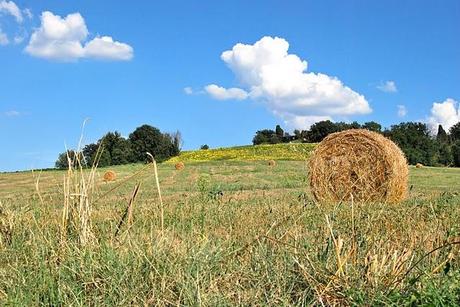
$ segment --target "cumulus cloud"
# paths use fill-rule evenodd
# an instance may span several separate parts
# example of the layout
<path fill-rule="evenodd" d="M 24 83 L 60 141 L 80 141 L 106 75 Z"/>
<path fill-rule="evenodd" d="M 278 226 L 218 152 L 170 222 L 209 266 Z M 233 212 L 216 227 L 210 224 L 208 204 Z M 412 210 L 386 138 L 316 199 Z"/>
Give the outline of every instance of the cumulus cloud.
<path fill-rule="evenodd" d="M 397 108 L 397 113 L 398 117 L 405 117 L 407 114 L 407 110 L 406 106 L 402 105 L 398 105 Z"/>
<path fill-rule="evenodd" d="M 133 48 L 127 44 L 115 41 L 113 41 L 112 37 L 106 36 L 101 37 L 97 37 L 92 40 L 85 45 L 85 57 L 104 59 L 115 60 L 128 60 L 132 59 L 133 55 Z"/>
<path fill-rule="evenodd" d="M 245 91 L 239 88 L 226 88 L 218 86 L 214 84 L 211 84 L 205 87 L 205 91 L 213 98 L 219 100 L 228 100 L 232 99 L 237 100 L 243 100 L 247 98 L 249 94 Z"/>
<path fill-rule="evenodd" d="M 428 123 L 432 132 L 437 134 L 438 125 L 442 125 L 445 130 L 449 130 L 452 126 L 459 122 L 460 122 L 460 107 L 458 102 L 451 98 L 447 98 L 444 102 L 438 103 L 437 102 L 433 103 L 431 110 L 431 115 L 428 119 Z"/>
<path fill-rule="evenodd" d="M 377 88 L 378 89 L 381 91 L 388 93 L 393 93 L 397 92 L 397 88 L 395 82 L 393 81 L 385 81 L 378 85 Z"/>
<path fill-rule="evenodd" d="M 115 41 L 109 36 L 97 37 L 87 42 L 87 38 L 89 33 L 84 18 L 78 13 L 70 14 L 63 18 L 48 11 L 42 13 L 40 27 L 34 31 L 28 45 L 25 50 L 30 55 L 51 60 L 66 61 L 74 61 L 83 58 L 91 58 L 109 60 L 130 60 L 133 56 L 133 48 L 127 44 Z"/>
<path fill-rule="evenodd" d="M 205 89 L 211 97 L 218 99 L 229 99 L 237 97 L 243 100 L 247 97 L 263 103 L 277 116 L 282 118 L 289 127 L 304 128 L 316 119 L 330 119 L 334 116 L 344 116 L 369 113 L 372 111 L 365 97 L 346 86 L 337 78 L 320 73 L 307 72 L 307 62 L 300 59 L 297 55 L 288 53 L 289 44 L 284 38 L 266 36 L 252 45 L 238 43 L 233 48 L 222 53 L 221 58 L 233 72 L 241 84 L 241 88 L 235 88 L 227 89 L 214 84 L 208 85 Z"/>
<path fill-rule="evenodd" d="M 0 1 L 0 13 L 2 13 L 10 15 L 14 17 L 18 23 L 22 23 L 24 19 L 23 15 L 21 11 L 17 5 L 12 1 L 7 1 L 4 0 Z"/>

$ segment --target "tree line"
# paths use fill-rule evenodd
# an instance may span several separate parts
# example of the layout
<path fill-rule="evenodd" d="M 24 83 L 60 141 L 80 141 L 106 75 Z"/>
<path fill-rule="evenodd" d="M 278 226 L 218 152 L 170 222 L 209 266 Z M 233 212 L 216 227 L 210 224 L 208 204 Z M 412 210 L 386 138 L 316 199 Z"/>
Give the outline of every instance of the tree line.
<path fill-rule="evenodd" d="M 357 122 L 348 123 L 340 122 L 332 122 L 328 120 L 315 123 L 307 130 L 294 130 L 293 134 L 287 133 L 278 124 L 274 130 L 266 129 L 257 131 L 253 139 L 253 145 L 264 144 L 270 144 L 296 142 L 315 143 L 322 141 L 325 137 L 332 133 L 342 131 L 349 129 L 357 129 L 361 128 L 380 133 L 392 140 L 401 148 L 410 164 L 421 163 L 428 166 L 453 166 L 460 167 L 460 122 L 450 128 L 448 132 L 440 125 L 435 136 L 431 135 L 429 127 L 424 123 L 418 122 L 406 122 L 391 126 L 390 128 L 383 129 L 379 123 L 373 121 L 360 124 Z"/>
<path fill-rule="evenodd" d="M 147 125 L 142 125 L 129 134 L 129 138 L 125 138 L 118 132 L 109 132 L 97 141 L 98 142 L 85 145 L 81 151 L 69 150 L 60 154 L 55 164 L 56 168 L 64 169 L 69 167 L 69 161 L 80 160 L 83 167 L 91 167 L 95 165 L 102 167 L 141 162 L 148 162 L 147 152 L 151 153 L 157 162 L 161 162 L 180 153 L 181 141 L 181 135 L 179 131 L 172 133 L 163 133 L 157 128 Z M 78 155 L 78 159 L 74 159 Z"/>

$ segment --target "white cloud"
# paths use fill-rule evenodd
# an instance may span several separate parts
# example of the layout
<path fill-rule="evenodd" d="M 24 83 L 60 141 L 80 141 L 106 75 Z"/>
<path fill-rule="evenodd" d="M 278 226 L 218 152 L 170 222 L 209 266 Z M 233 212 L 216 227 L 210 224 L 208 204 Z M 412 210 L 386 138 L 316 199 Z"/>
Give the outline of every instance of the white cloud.
<path fill-rule="evenodd" d="M 113 41 L 112 37 L 106 36 L 101 37 L 97 37 L 92 40 L 85 45 L 85 57 L 104 59 L 115 60 L 131 60 L 133 56 L 133 48 L 127 44 L 115 41 Z"/>
<path fill-rule="evenodd" d="M 23 10 L 24 15 L 28 16 L 27 17 L 27 18 L 32 19 L 33 17 L 33 15 L 30 9 L 27 8 Z"/>
<path fill-rule="evenodd" d="M 382 91 L 388 93 L 394 93 L 398 91 L 396 85 L 394 81 L 386 81 L 377 86 L 377 90 L 378 89 Z"/>
<path fill-rule="evenodd" d="M 7 34 L 3 32 L 1 28 L 0 29 L 0 44 L 1 46 L 5 46 L 5 45 L 9 44 L 9 40 Z"/>
<path fill-rule="evenodd" d="M 398 117 L 405 117 L 407 114 L 407 110 L 406 106 L 402 105 L 398 105 L 397 108 L 397 113 Z"/>
<path fill-rule="evenodd" d="M 8 117 L 16 117 L 20 115 L 20 112 L 19 112 L 15 110 L 9 110 L 11 111 L 7 111 L 3 114 L 6 115 Z"/>
<path fill-rule="evenodd" d="M 188 95 L 192 95 L 194 92 L 192 88 L 190 87 L 186 87 L 182 90 L 184 90 L 184 93 Z"/>
<path fill-rule="evenodd" d="M 207 86 L 206 91 L 214 98 L 226 98 L 230 90 L 238 90 L 241 98 L 248 96 L 252 99 L 264 103 L 276 116 L 281 117 L 290 127 L 305 128 L 304 124 L 315 119 L 329 119 L 333 116 L 340 116 L 370 113 L 372 111 L 365 97 L 346 86 L 339 79 L 320 73 L 306 72 L 308 64 L 296 55 L 288 53 L 289 44 L 284 38 L 262 37 L 254 45 L 237 44 L 230 50 L 223 52 L 221 58 L 238 78 L 243 89 L 227 89 L 214 85 Z"/>
<path fill-rule="evenodd" d="M 130 60 L 133 56 L 133 51 L 132 47 L 124 43 L 115 41 L 108 36 L 97 37 L 83 45 L 89 33 L 83 17 L 78 13 L 70 14 L 63 18 L 48 11 L 42 13 L 41 18 L 41 26 L 33 32 L 28 45 L 25 50 L 30 55 L 51 60 L 66 61 L 74 61 L 83 58 L 90 58 L 110 60 Z"/>
<path fill-rule="evenodd" d="M 442 125 L 445 130 L 447 131 L 454 125 L 460 121 L 460 107 L 458 102 L 451 98 L 447 98 L 444 102 L 438 103 L 437 102 L 433 103 L 431 110 L 431 115 L 428 119 L 428 123 L 433 134 L 437 133 L 438 125 Z"/>
<path fill-rule="evenodd" d="M 213 98 L 219 100 L 228 100 L 232 99 L 239 100 L 243 100 L 247 98 L 249 94 L 245 91 L 239 88 L 229 88 L 227 89 L 223 87 L 218 86 L 214 84 L 211 84 L 205 87 L 205 91 Z"/>
<path fill-rule="evenodd" d="M 10 15 L 14 17 L 18 23 L 22 23 L 24 19 L 21 11 L 16 4 L 12 1 L 7 1 L 3 0 L 1 1 L 0 2 L 0 13 L 4 13 Z"/>
<path fill-rule="evenodd" d="M 19 44 L 24 41 L 25 37 L 26 36 L 18 35 L 14 37 L 14 42 L 15 44 Z"/>

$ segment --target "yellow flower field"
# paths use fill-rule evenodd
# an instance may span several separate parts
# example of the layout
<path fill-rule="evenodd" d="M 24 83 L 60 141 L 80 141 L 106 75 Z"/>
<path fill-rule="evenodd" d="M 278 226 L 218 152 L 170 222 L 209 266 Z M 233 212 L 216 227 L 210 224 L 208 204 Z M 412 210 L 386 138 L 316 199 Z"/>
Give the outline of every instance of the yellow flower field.
<path fill-rule="evenodd" d="M 315 146 L 317 144 L 305 143 L 292 143 L 288 144 L 261 145 L 251 146 L 253 145 L 235 147 L 204 150 L 188 151 L 183 151 L 179 156 L 174 157 L 167 161 L 168 163 L 187 162 L 198 162 L 224 160 L 244 161 L 265 160 L 305 160 L 309 155 Z"/>

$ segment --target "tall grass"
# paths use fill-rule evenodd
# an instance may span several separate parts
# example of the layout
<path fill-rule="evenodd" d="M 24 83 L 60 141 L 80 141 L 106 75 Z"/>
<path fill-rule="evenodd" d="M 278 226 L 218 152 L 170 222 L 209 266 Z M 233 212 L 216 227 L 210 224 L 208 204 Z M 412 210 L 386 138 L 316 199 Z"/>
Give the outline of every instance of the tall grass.
<path fill-rule="evenodd" d="M 409 201 L 399 205 L 372 203 L 333 204 L 320 206 L 311 199 L 305 185 L 305 170 L 284 161 L 272 169 L 264 164 L 207 164 L 188 165 L 184 171 L 177 172 L 167 165 L 160 165 L 156 173 L 152 164 L 142 167 L 113 183 L 103 183 L 96 166 L 90 169 L 75 166 L 77 161 L 65 174 L 59 193 L 5 200 L 1 203 L 0 228 L 0 302 L 5 305 L 150 305 L 154 306 L 175 305 L 401 305 L 419 304 L 438 305 L 456 305 L 460 298 L 459 242 L 460 234 L 460 197 L 454 193 L 438 194 L 432 197 L 413 195 Z M 271 182 L 269 178 L 277 178 L 276 172 L 295 181 Z M 235 189 L 235 180 L 243 180 L 247 189 Z M 120 224 L 127 209 L 131 217 L 129 223 Z M 258 187 L 254 180 L 262 181 Z M 239 171 L 242 177 L 234 177 Z"/>

